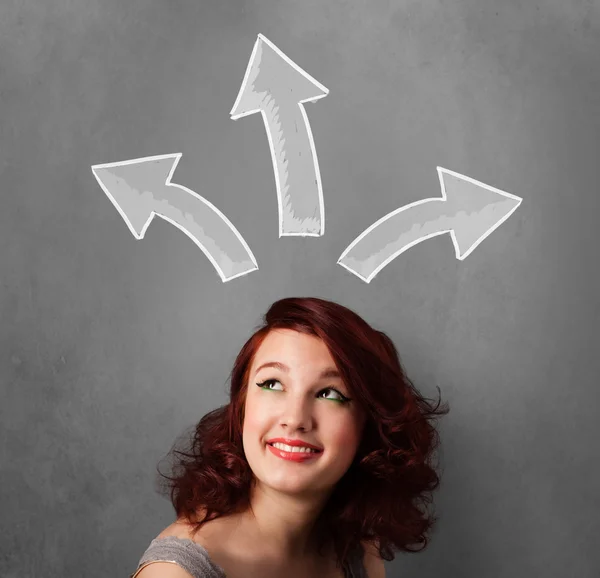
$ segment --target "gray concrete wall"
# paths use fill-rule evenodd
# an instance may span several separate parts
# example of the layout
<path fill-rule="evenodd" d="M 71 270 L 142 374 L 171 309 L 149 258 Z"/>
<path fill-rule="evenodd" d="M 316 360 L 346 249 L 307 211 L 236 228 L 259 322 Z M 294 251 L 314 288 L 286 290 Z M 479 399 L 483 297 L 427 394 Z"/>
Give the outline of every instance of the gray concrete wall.
<path fill-rule="evenodd" d="M 452 410 L 441 422 L 443 478 L 434 504 L 440 519 L 429 548 L 420 555 L 400 555 L 387 566 L 388 577 L 591 578 L 599 571 L 600 467 L 598 457 L 600 274 L 598 251 L 600 119 L 600 5 L 589 0 L 540 2 L 475 0 L 378 2 L 235 0 L 4 0 L 0 9 L 0 310 L 0 573 L 4 578 L 128 576 L 149 542 L 172 518 L 171 506 L 153 491 L 155 467 L 180 432 L 226 400 L 226 379 L 237 352 L 269 305 L 280 297 L 314 295 L 341 302 L 393 337 L 414 384 L 429 398 L 440 392 Z M 325 234 L 280 236 L 282 224 L 293 222 L 279 214 L 275 172 L 262 115 L 229 118 L 259 33 L 328 90 L 328 95 L 305 105 L 318 161 Z M 226 265 L 240 245 L 211 236 L 197 220 L 197 235 L 205 234 L 206 252 L 172 221 L 157 216 L 138 239 L 90 170 L 96 165 L 181 152 L 172 180 L 207 200 L 228 218 L 256 258 L 257 268 L 224 283 L 206 248 L 211 243 Z M 410 213 L 424 240 L 404 220 L 404 248 L 368 282 L 336 262 L 352 241 L 379 219 L 409 204 L 442 196 L 437 166 L 459 173 L 523 200 L 496 229 L 504 207 L 488 205 L 441 213 Z M 468 215 L 486 234 L 468 256 L 459 259 L 450 229 Z M 307 143 L 280 126 L 290 160 L 296 164 Z M 311 167 L 305 164 L 288 192 L 299 207 L 310 198 L 298 188 Z M 173 196 L 169 210 L 194 216 L 199 200 L 184 210 Z M 121 194 L 151 189 L 120 179 Z M 391 241 L 379 236 L 368 248 L 374 255 Z M 458 194 L 478 195 L 459 183 Z"/>

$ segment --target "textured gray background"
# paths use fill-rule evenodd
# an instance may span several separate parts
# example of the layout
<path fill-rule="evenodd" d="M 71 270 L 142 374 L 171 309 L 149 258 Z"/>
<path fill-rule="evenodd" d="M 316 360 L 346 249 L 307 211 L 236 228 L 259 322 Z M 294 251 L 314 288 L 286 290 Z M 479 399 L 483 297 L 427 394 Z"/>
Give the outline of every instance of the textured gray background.
<path fill-rule="evenodd" d="M 3 578 L 128 576 L 151 539 L 173 519 L 170 505 L 154 493 L 154 468 L 179 433 L 226 399 L 226 380 L 237 352 L 271 302 L 283 296 L 313 295 L 334 299 L 352 308 L 394 339 L 409 374 L 423 394 L 436 398 L 438 385 L 452 412 L 441 421 L 443 482 L 434 506 L 441 519 L 426 553 L 400 556 L 386 568 L 390 577 L 597 577 L 600 559 L 599 373 L 600 280 L 598 250 L 600 119 L 600 5 L 589 0 L 513 1 L 470 0 L 397 2 L 292 0 L 3 0 L 0 10 L 0 184 L 1 379 L 0 418 L 0 574 Z M 228 118 L 258 33 L 263 34 L 331 91 L 327 97 L 307 107 L 321 168 L 327 227 L 323 238 L 278 237 L 277 204 L 269 148 L 260 114 L 234 121 Z M 367 284 L 334 263 L 349 242 L 376 220 L 401 205 L 439 194 L 438 164 L 524 198 L 517 212 L 463 261 L 457 261 L 449 235 L 434 237 L 406 251 Z M 90 165 L 175 152 L 184 153 L 173 179 L 205 196 L 234 222 L 258 259 L 259 271 L 223 284 L 207 258 L 184 233 L 156 217 L 143 240 L 135 239 L 94 178 Z"/>

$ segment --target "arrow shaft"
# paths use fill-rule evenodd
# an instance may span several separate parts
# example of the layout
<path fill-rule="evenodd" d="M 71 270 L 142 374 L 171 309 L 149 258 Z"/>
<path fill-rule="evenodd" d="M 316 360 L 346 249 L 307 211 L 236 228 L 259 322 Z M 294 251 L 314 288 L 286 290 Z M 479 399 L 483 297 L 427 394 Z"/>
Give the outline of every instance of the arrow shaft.
<path fill-rule="evenodd" d="M 276 182 L 280 220 L 280 229 L 283 234 L 309 234 L 318 235 L 322 234 L 322 198 L 321 183 L 316 152 L 306 114 L 298 103 L 283 101 L 280 105 L 278 100 L 267 94 L 261 107 L 266 130 L 268 135 Z"/>
<path fill-rule="evenodd" d="M 222 273 L 225 278 L 229 279 L 257 268 L 249 249 L 237 231 L 224 215 L 204 199 L 186 188 L 175 184 L 159 187 L 149 201 L 149 209 L 177 226 L 191 238 Z"/>
<path fill-rule="evenodd" d="M 412 204 L 398 211 L 389 214 L 369 228 L 350 245 L 339 259 L 338 263 L 354 272 L 362 278 L 369 280 L 390 261 L 414 245 L 428 238 L 448 231 L 452 229 L 453 215 L 448 203 L 441 199 L 428 199 L 422 202 Z"/>

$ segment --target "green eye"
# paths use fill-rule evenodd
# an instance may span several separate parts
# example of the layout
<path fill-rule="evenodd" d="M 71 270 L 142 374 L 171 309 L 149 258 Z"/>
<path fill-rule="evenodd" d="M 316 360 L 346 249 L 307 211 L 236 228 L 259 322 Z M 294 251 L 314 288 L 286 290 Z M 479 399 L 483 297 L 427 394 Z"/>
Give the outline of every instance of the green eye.
<path fill-rule="evenodd" d="M 270 389 L 268 386 L 268 384 L 275 383 L 281 383 L 274 379 L 268 379 L 270 380 L 265 380 L 264 382 L 255 384 L 260 388 L 263 389 Z"/>
<path fill-rule="evenodd" d="M 332 388 L 327 388 L 318 393 L 321 394 L 324 392 L 330 392 L 332 391 L 337 393 L 340 398 L 341 399 L 337 399 L 327 398 L 340 403 L 344 403 L 349 400 L 338 391 L 336 389 Z"/>
<path fill-rule="evenodd" d="M 351 401 L 351 399 L 345 396 L 340 392 L 337 389 L 329 387 L 331 388 L 326 388 L 320 391 L 318 395 L 320 396 L 323 392 L 329 392 L 334 391 L 339 397 L 339 399 L 325 398 L 336 402 L 340 404 L 345 404 Z M 275 383 L 281 383 L 275 379 L 269 379 L 256 384 L 259 388 L 267 390 L 272 390 L 268 385 Z"/>

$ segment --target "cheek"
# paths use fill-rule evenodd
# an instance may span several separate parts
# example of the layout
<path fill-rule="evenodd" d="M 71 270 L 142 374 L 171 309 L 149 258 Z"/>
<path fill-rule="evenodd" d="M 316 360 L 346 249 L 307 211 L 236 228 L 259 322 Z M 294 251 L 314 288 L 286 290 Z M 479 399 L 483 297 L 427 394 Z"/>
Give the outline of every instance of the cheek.
<path fill-rule="evenodd" d="M 265 426 L 266 428 L 266 420 L 265 411 L 261 412 L 253 406 L 252 402 L 248 401 L 246 405 L 243 426 L 243 436 L 246 443 L 259 443 L 261 435 L 266 435 Z"/>
<path fill-rule="evenodd" d="M 340 420 L 331 429 L 328 436 L 328 440 L 331 445 L 341 449 L 343 453 L 354 454 L 360 442 L 360 431 L 357 427 L 356 423 L 352 420 Z"/>

